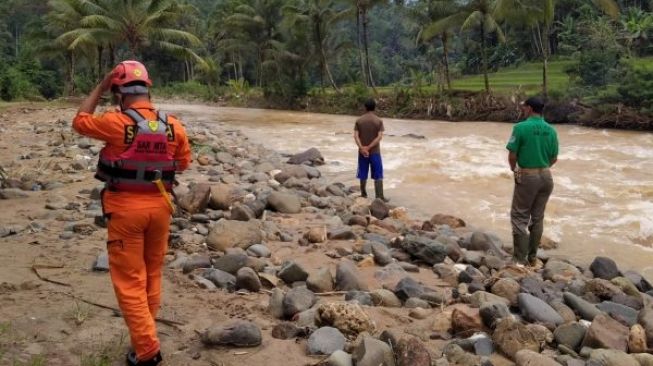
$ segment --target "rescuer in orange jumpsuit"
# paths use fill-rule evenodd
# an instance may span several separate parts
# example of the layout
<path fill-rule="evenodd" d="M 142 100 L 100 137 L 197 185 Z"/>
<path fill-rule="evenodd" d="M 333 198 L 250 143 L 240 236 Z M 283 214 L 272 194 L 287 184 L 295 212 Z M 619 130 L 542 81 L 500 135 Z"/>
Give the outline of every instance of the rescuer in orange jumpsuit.
<path fill-rule="evenodd" d="M 73 128 L 79 133 L 106 143 L 100 154 L 96 177 L 106 183 L 102 196 L 103 209 L 108 221 L 108 235 L 107 248 L 109 255 L 110 273 L 118 303 L 129 329 L 133 351 L 127 354 L 127 365 L 158 365 L 162 360 L 155 322 L 160 303 L 163 259 L 167 249 L 171 214 L 174 210 L 169 197 L 176 172 L 186 169 L 190 165 L 191 155 L 188 140 L 183 125 L 175 118 L 156 111 L 150 101 L 149 88 L 152 84 L 144 65 L 135 61 L 124 61 L 115 67 L 92 92 L 82 104 L 73 122 Z M 120 111 L 93 115 L 100 97 L 107 91 L 111 91 L 119 103 Z"/>

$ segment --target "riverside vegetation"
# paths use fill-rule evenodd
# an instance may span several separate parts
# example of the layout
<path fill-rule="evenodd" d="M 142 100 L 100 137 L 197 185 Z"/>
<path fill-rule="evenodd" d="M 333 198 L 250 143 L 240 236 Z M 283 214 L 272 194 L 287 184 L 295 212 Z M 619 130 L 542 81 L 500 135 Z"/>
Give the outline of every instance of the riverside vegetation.
<path fill-rule="evenodd" d="M 516 102 L 535 92 L 548 96 L 552 105 L 547 117 L 556 122 L 578 123 L 595 126 L 650 130 L 653 71 L 650 64 L 653 17 L 649 0 L 421 0 L 417 1 L 277 0 L 133 0 L 53 0 L 47 1 L 7 0 L 0 3 L 0 97 L 4 100 L 45 99 L 84 94 L 119 60 L 134 58 L 144 61 L 154 78 L 158 95 L 209 100 L 240 106 L 256 106 L 351 114 L 362 99 L 373 95 L 382 101 L 382 111 L 387 116 L 461 120 L 482 120 L 515 121 Z"/>
<path fill-rule="evenodd" d="M 190 171 L 179 176 L 180 184 L 175 190 L 179 209 L 172 222 L 170 247 L 166 258 L 164 304 L 160 315 L 162 346 L 170 365 L 250 364 L 391 366 L 487 365 L 651 365 L 650 345 L 653 340 L 653 286 L 638 273 L 621 268 L 611 258 L 597 257 L 591 264 L 575 263 L 572 258 L 552 257 L 542 250 L 535 268 L 520 268 L 510 265 L 510 246 L 493 234 L 463 221 L 438 207 L 429 221 L 413 220 L 407 209 L 360 197 L 355 188 L 325 179 L 318 168 L 329 160 L 314 148 L 288 157 L 249 142 L 245 136 L 227 125 L 186 122 L 196 161 Z M 15 107 L 0 114 L 2 132 L 11 138 L 3 141 L 0 157 L 4 170 L 0 192 L 2 252 L 0 259 L 0 314 L 3 320 L 0 336 L 0 362 L 14 364 L 63 364 L 106 365 L 121 361 L 126 347 L 108 278 L 99 186 L 91 178 L 100 144 L 74 134 L 69 123 L 74 111 L 69 108 L 29 109 Z"/>

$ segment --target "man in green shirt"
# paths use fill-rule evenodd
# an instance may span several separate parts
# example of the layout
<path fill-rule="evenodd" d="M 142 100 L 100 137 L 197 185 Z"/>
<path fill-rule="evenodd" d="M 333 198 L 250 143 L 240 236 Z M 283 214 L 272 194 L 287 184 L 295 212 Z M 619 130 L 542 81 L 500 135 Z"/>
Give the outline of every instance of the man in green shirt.
<path fill-rule="evenodd" d="M 544 103 L 540 98 L 534 97 L 522 103 L 521 108 L 527 119 L 515 125 L 508 143 L 506 147 L 509 151 L 509 165 L 515 176 L 515 184 L 511 212 L 511 220 L 514 252 L 513 259 L 516 263 L 521 264 L 535 265 L 537 252 L 543 233 L 543 223 L 545 208 L 554 186 L 552 176 L 549 168 L 556 163 L 559 145 L 556 130 L 544 120 L 542 114 L 544 107 Z"/>

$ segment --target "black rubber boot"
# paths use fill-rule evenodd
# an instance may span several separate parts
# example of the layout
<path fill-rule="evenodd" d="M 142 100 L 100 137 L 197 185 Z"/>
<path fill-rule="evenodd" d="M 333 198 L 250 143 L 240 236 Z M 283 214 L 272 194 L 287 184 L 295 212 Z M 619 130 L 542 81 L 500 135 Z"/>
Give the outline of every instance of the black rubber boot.
<path fill-rule="evenodd" d="M 384 201 L 384 202 L 388 202 L 389 200 L 384 197 L 383 180 L 375 180 L 374 184 L 375 190 L 375 194 L 377 199 L 380 199 Z"/>
<path fill-rule="evenodd" d="M 361 197 L 366 198 L 368 197 L 367 191 L 366 186 L 367 188 L 367 180 L 360 180 L 360 185 Z"/>
<path fill-rule="evenodd" d="M 517 263 L 525 265 L 529 264 L 527 260 L 529 249 L 529 235 L 519 234 L 513 234 L 513 261 Z"/>
<path fill-rule="evenodd" d="M 162 361 L 162 356 L 160 352 L 152 358 L 148 360 L 137 360 L 135 353 L 135 352 L 132 351 L 127 354 L 126 360 L 127 358 L 127 365 L 130 366 L 155 366 L 159 365 Z"/>

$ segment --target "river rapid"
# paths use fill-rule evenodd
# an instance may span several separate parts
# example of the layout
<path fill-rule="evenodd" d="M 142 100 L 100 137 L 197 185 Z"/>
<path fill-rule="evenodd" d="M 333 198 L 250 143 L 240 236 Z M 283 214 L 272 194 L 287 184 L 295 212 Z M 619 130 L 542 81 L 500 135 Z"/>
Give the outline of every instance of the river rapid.
<path fill-rule="evenodd" d="M 592 129 L 568 125 L 556 125 L 560 142 L 559 160 L 553 169 L 555 188 L 546 210 L 545 235 L 559 242 L 559 248 L 548 253 L 572 257 L 581 263 L 588 263 L 597 255 L 612 257 L 622 270 L 635 269 L 653 280 L 653 133 Z M 436 213 L 451 214 L 462 218 L 470 224 L 496 232 L 504 241 L 511 242 L 509 215 L 513 186 L 512 176 L 508 166 L 505 146 L 513 124 L 486 122 L 448 122 L 384 119 L 386 132 L 382 144 L 385 173 L 386 196 L 392 199 L 393 204 L 407 207 L 414 218 L 427 219 Z M 355 178 L 357 151 L 352 135 L 355 116 L 347 116 L 253 109 L 212 107 L 204 105 L 166 104 L 163 109 L 176 114 L 187 122 L 223 123 L 243 131 L 253 141 L 282 152 L 296 153 L 314 146 L 321 151 L 328 163 L 321 170 L 329 177 L 347 184 L 357 185 Z M 409 134 L 424 136 L 424 140 L 405 136 Z"/>

